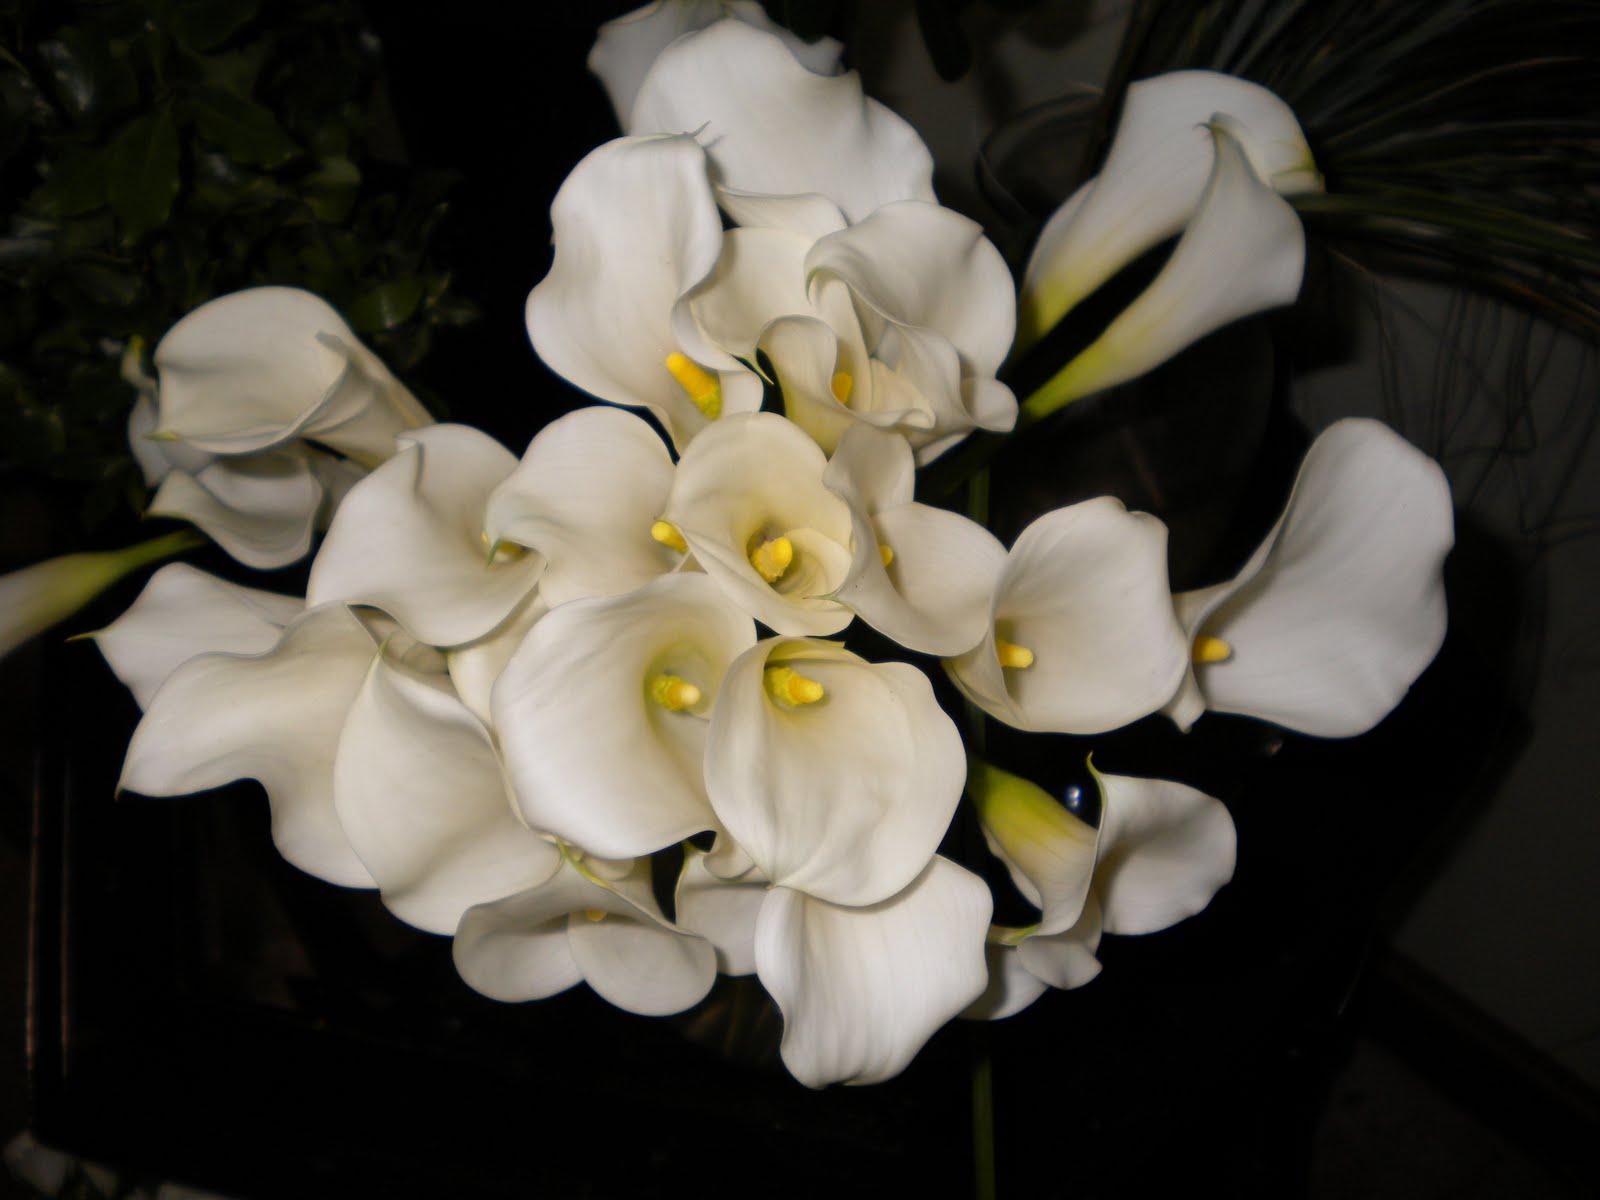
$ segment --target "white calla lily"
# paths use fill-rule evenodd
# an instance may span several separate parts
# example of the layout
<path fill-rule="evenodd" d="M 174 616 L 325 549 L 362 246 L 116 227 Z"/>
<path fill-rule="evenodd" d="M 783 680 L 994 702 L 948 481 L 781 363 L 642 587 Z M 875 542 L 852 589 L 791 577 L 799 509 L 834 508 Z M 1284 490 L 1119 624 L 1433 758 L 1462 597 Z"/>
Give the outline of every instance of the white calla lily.
<path fill-rule="evenodd" d="M 158 688 L 173 671 L 196 655 L 213 651 L 249 655 L 267 653 L 278 643 L 285 628 L 305 610 L 302 599 L 233 584 L 183 563 L 173 563 L 154 573 L 133 605 L 109 625 L 91 636 L 116 676 L 130 689 L 141 709 L 148 708 Z"/>
<path fill-rule="evenodd" d="M 849 507 L 822 483 L 827 460 L 816 444 L 791 422 L 771 412 L 725 417 L 700 436 L 680 458 L 662 521 L 676 531 L 701 567 L 722 588 L 731 602 L 778 633 L 824 635 L 838 632 L 850 622 L 851 612 L 831 596 L 849 574 L 852 530 Z"/>
<path fill-rule="evenodd" d="M 1200 206 L 1216 159 L 1206 125 L 1221 114 L 1256 176 L 1282 196 L 1321 190 L 1323 184 L 1300 126 L 1287 104 L 1260 85 L 1212 71 L 1190 70 L 1170 73 L 1133 83 L 1127 91 L 1115 136 L 1101 174 L 1083 185 L 1047 222 L 1025 269 L 1018 343 L 1030 346 L 1082 300 L 1134 259 L 1184 229 Z"/>
<path fill-rule="evenodd" d="M 834 595 L 874 628 L 914 651 L 947 656 L 963 653 L 983 639 L 989 622 L 990 600 L 1007 555 L 1003 546 L 983 527 L 958 514 L 913 502 L 915 467 L 912 452 L 903 437 L 862 425 L 845 433 L 824 474 L 824 483 L 850 505 L 853 527 L 853 556 L 850 570 Z"/>
<path fill-rule="evenodd" d="M 397 434 L 432 423 L 427 413 L 327 303 L 309 292 L 286 287 L 259 287 L 221 296 L 187 314 L 162 338 L 153 355 L 159 378 L 157 439 L 175 439 L 199 451 L 224 455 L 252 454 L 298 438 L 314 440 L 369 467 L 393 455 Z"/>
<path fill-rule="evenodd" d="M 691 136 L 621 137 L 587 154 L 562 184 L 551 207 L 555 257 L 550 271 L 529 295 L 525 317 L 532 345 L 546 365 L 577 387 L 612 403 L 649 409 L 680 450 L 720 415 L 757 410 L 763 393 L 759 379 L 744 369 L 717 372 L 698 362 L 674 334 L 672 316 L 677 300 L 712 272 L 722 246 L 722 227 L 707 175 L 706 153 Z"/>
<path fill-rule="evenodd" d="M 770 882 L 842 905 L 872 905 L 901 890 L 927 865 L 947 829 L 962 791 L 966 760 L 958 731 L 938 704 L 926 675 L 903 663 L 869 663 L 834 643 L 778 638 L 757 643 L 728 668 L 705 746 L 705 779 L 717 819 Z"/>
<path fill-rule="evenodd" d="M 717 184 L 740 191 L 783 196 L 814 194 L 828 198 L 853 222 L 887 203 L 904 199 L 932 200 L 932 157 L 910 124 L 881 104 L 865 96 L 857 72 L 821 76 L 804 66 L 780 37 L 729 18 L 676 40 L 658 55 L 640 87 L 627 126 L 629 134 L 696 133 L 706 145 Z"/>
<path fill-rule="evenodd" d="M 1103 934 L 1139 935 L 1165 929 L 1203 910 L 1234 873 L 1237 834 L 1225 805 L 1197 790 L 1173 781 L 1094 773 L 1100 804 L 1098 825 L 1084 819 L 1082 804 L 1064 805 L 1033 783 L 982 762 L 974 765 L 969 787 L 989 847 L 1006 866 L 1019 891 L 1042 911 L 1038 924 L 1020 929 L 994 929 L 990 934 L 991 987 L 964 1015 L 980 1019 L 1000 1019 L 1023 1009 L 1042 992 L 1023 975 L 1054 988 L 1082 987 L 1100 973 L 1096 952 Z"/>
<path fill-rule="evenodd" d="M 494 1000 L 521 1001 L 546 998 L 584 981 L 611 1004 L 640 1015 L 668 1015 L 691 1007 L 704 997 L 716 978 L 716 953 L 711 943 L 666 921 L 651 893 L 648 860 L 640 860 L 619 877 L 604 876 L 585 861 L 568 856 L 549 880 L 524 892 L 468 910 L 462 918 L 452 947 L 457 970 L 468 985 Z"/>
<path fill-rule="evenodd" d="M 795 1078 L 811 1088 L 833 1083 L 868 1084 L 890 1079 L 904 1069 L 930 1036 L 982 994 L 988 980 L 983 942 L 992 911 L 992 897 L 980 878 L 942 857 L 934 857 L 902 891 L 869 907 L 843 907 L 781 886 L 769 892 L 760 912 L 754 939 L 757 974 L 785 1017 L 781 1056 Z"/>
<path fill-rule="evenodd" d="M 1318 737 L 1349 737 L 1368 731 L 1390 712 L 1438 652 L 1448 625 L 1442 569 L 1455 537 L 1449 482 L 1437 464 L 1379 421 L 1355 418 L 1335 422 L 1309 448 L 1282 516 L 1237 576 L 1225 583 L 1176 597 L 1177 608 L 1189 640 L 1193 666 L 1166 711 L 1185 730 L 1206 708 L 1252 716 Z"/>
<path fill-rule="evenodd" d="M 539 580 L 540 594 L 551 608 L 572 599 L 623 593 L 681 565 L 684 555 L 651 536 L 653 525 L 666 506 L 674 468 L 665 444 L 648 423 L 631 413 L 594 405 L 555 420 L 536 435 L 515 470 L 489 496 L 484 526 L 491 544 L 515 544 L 535 550 L 546 562 Z"/>
<path fill-rule="evenodd" d="M 448 648 L 445 652 L 448 673 L 463 703 L 486 725 L 492 726 L 491 698 L 493 686 L 533 625 L 551 610 L 537 590 L 524 599 L 512 613 L 491 632 L 473 641 Z"/>
<path fill-rule="evenodd" d="M 271 806 L 273 839 L 283 857 L 301 869 L 335 884 L 370 888 L 374 882 L 342 831 L 334 807 L 333 767 L 341 729 L 378 649 L 365 626 L 342 604 L 308 610 L 289 624 L 274 647 L 263 654 L 203 653 L 179 665 L 157 689 L 129 745 L 119 787 L 150 796 L 179 796 L 251 777 L 262 783 Z"/>
<path fill-rule="evenodd" d="M 1170 257 L 1150 285 L 1119 314 L 1101 335 L 1023 403 L 1025 413 L 1037 420 L 1067 403 L 1142 375 L 1208 334 L 1246 316 L 1293 303 L 1299 292 L 1305 264 L 1305 235 L 1300 220 L 1286 200 L 1258 176 L 1245 151 L 1237 124 L 1220 113 L 1208 125 L 1215 147 L 1213 167 L 1197 209 Z"/>
<path fill-rule="evenodd" d="M 1174 613 L 1167 582 L 1166 527 L 1149 514 L 1128 512 L 1115 498 L 1101 497 L 1050 512 L 1027 527 L 1014 543 L 995 584 L 984 641 L 943 665 L 961 692 L 995 718 L 1024 731 L 1088 734 L 1114 729 L 1158 710 L 1177 690 L 1188 664 L 1187 642 Z"/>
<path fill-rule="evenodd" d="M 420 673 L 379 655 L 373 661 L 340 731 L 333 773 L 335 809 L 346 838 L 379 887 L 384 904 L 401 919 L 428 932 L 452 934 L 467 909 L 536 887 L 554 875 L 562 859 L 556 847 L 515 818 L 493 742 L 483 723 L 466 708 L 445 676 Z"/>
<path fill-rule="evenodd" d="M 771 20 L 757 0 L 656 0 L 642 7 L 602 24 L 588 59 L 589 69 L 601 80 L 620 124 L 626 125 L 642 80 L 661 51 L 681 36 L 697 31 L 729 16 L 780 38 L 799 62 L 813 72 L 824 75 L 837 73 L 843 44 L 828 36 L 809 44 Z"/>
<path fill-rule="evenodd" d="M 684 862 L 675 890 L 675 916 L 680 926 L 707 939 L 715 947 L 719 973 L 734 976 L 752 974 L 755 970 L 755 929 L 760 911 L 769 891 L 769 883 L 756 869 L 747 869 L 734 878 L 725 878 L 712 870 L 711 856 L 686 842 Z"/>
<path fill-rule="evenodd" d="M 301 446 L 291 446 L 243 456 L 216 459 L 195 474 L 174 468 L 164 477 L 146 512 L 150 515 L 190 521 L 241 564 L 260 570 L 272 570 L 300 560 L 310 551 L 317 516 L 323 507 L 325 492 Z"/>
<path fill-rule="evenodd" d="M 620 859 L 650 853 L 717 824 L 707 800 L 703 766 L 708 714 L 714 713 L 727 666 L 755 642 L 754 622 L 727 603 L 717 586 L 703 574 L 679 574 L 660 577 L 625 595 L 573 601 L 556 608 L 533 625 L 493 688 L 491 710 L 513 792 L 527 822 L 597 855 Z"/>
<path fill-rule="evenodd" d="M 122 550 L 78 553 L 57 557 L 0 576 L 0 659 L 24 642 L 71 616 L 117 581 L 141 567 L 200 545 L 200 540 L 189 531 L 179 531 Z"/>
<path fill-rule="evenodd" d="M 454 646 L 480 638 L 494 630 L 535 587 L 544 565 L 542 557 L 514 546 L 495 546 L 485 528 L 486 505 L 496 486 L 514 472 L 517 460 L 495 440 L 466 425 L 440 425 L 406 435 L 401 452 L 349 491 L 313 563 L 306 600 L 311 607 L 332 602 L 371 605 L 389 614 L 417 639 L 435 646 Z"/>

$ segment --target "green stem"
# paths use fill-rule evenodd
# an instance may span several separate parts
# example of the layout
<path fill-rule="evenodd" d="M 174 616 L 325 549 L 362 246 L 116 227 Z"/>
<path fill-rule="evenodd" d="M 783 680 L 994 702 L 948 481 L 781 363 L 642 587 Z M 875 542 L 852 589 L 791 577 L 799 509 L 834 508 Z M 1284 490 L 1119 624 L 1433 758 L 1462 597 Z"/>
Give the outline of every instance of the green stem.
<path fill-rule="evenodd" d="M 208 539 L 194 529 L 180 529 L 118 552 L 125 573 L 157 561 L 206 545 Z"/>
<path fill-rule="evenodd" d="M 974 1167 L 974 1193 L 978 1200 L 993 1200 L 997 1197 L 992 1062 L 982 1035 L 987 1031 L 979 1030 L 979 1044 L 972 1072 L 972 1112 Z"/>

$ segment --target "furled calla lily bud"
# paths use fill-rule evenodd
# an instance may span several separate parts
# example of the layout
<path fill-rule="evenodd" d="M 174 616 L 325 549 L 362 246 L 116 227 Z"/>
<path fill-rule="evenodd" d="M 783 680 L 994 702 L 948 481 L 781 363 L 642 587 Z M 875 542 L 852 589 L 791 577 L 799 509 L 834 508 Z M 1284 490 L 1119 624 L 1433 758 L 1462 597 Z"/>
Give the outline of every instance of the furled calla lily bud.
<path fill-rule="evenodd" d="M 1101 497 L 1047 513 L 1025 529 L 1011 549 L 994 587 L 985 637 L 975 648 L 945 663 L 946 671 L 966 696 L 996 718 L 1024 731 L 1088 734 L 1114 729 L 1158 710 L 1175 692 L 1187 667 L 1187 645 L 1167 593 L 1166 526 L 1148 514 L 1128 512 L 1115 498 Z"/>
<path fill-rule="evenodd" d="M 158 487 L 149 512 L 191 521 L 239 561 L 260 569 L 278 568 L 305 556 L 315 527 L 324 524 L 351 482 L 395 453 L 399 434 L 431 423 L 431 417 L 327 303 L 307 291 L 263 286 L 233 293 L 204 304 L 180 320 L 158 344 L 154 356 L 160 384 L 143 373 L 136 341 L 124 356 L 124 376 L 141 392 L 129 422 L 129 443 L 149 485 Z"/>
<path fill-rule="evenodd" d="M 985 636 L 994 586 L 1007 557 L 1003 546 L 983 527 L 958 514 L 913 502 L 915 467 L 909 445 L 895 434 L 862 426 L 847 432 L 824 473 L 824 483 L 850 505 L 853 527 L 853 556 L 850 570 L 835 595 L 872 626 L 904 646 L 923 653 L 953 655 L 970 649 Z"/>
<path fill-rule="evenodd" d="M 837 205 L 848 220 L 857 221 L 884 204 L 903 199 L 933 200 L 931 155 L 911 126 L 882 104 L 864 96 L 857 72 L 822 76 L 804 66 L 781 38 L 730 18 L 678 39 L 659 54 L 640 86 L 627 127 L 630 134 L 696 134 L 707 148 L 716 182 L 738 191 L 780 196 L 821 195 Z"/>
<path fill-rule="evenodd" d="M 726 602 L 718 587 L 703 574 L 661 576 L 626 595 L 573 601 L 556 608 L 535 623 L 494 686 L 491 709 L 509 777 L 519 807 L 529 824 L 608 859 L 650 853 L 717 824 L 706 796 L 703 765 L 708 716 L 715 711 L 727 666 L 755 642 L 754 622 Z"/>
<path fill-rule="evenodd" d="M 1213 168 L 1197 209 L 1169 259 L 1149 286 L 1118 315 L 1100 336 L 1024 402 L 1024 411 L 1035 420 L 1074 400 L 1144 374 L 1208 334 L 1246 316 L 1293 303 L 1300 290 L 1305 260 L 1305 232 L 1293 208 L 1257 174 L 1245 151 L 1239 125 L 1221 113 L 1207 126 L 1215 145 Z"/>
<path fill-rule="evenodd" d="M 658 0 L 603 24 L 588 58 L 589 69 L 600 78 L 620 123 L 626 125 L 640 86 L 649 69 L 662 50 L 683 35 L 700 30 L 727 16 L 779 37 L 802 65 L 820 75 L 836 74 L 843 45 L 829 36 L 808 44 L 788 30 L 773 23 L 757 0 Z"/>
<path fill-rule="evenodd" d="M 708 177 L 705 152 L 691 136 L 654 136 L 621 138 L 597 147 L 576 166 L 556 195 L 551 210 L 555 255 L 551 270 L 529 295 L 525 316 L 532 345 L 547 366 L 574 385 L 610 403 L 646 408 L 659 420 L 678 449 L 683 450 L 698 433 L 724 415 L 758 410 L 762 397 L 761 381 L 747 370 L 718 371 L 696 361 L 674 333 L 672 317 L 677 300 L 712 271 L 722 246 L 722 228 Z"/>
<path fill-rule="evenodd" d="M 593 869 L 589 861 L 569 854 L 552 877 L 527 891 L 467 910 L 462 918 L 453 943 L 454 962 L 463 980 L 480 993 L 503 1002 L 546 998 L 585 981 L 605 1000 L 627 1011 L 643 1015 L 668 1015 L 691 1007 L 704 997 L 716 978 L 716 954 L 711 943 L 666 921 L 652 895 L 648 860 L 642 860 L 616 879 Z"/>
<path fill-rule="evenodd" d="M 408 434 L 401 452 L 350 491 L 312 565 L 306 602 L 313 606 L 334 602 L 374 606 L 391 615 L 415 638 L 435 646 L 456 646 L 488 635 L 534 590 L 545 561 L 519 546 L 496 545 L 484 526 L 488 499 L 497 485 L 515 471 L 516 459 L 495 440 L 471 427 L 447 424 Z"/>
<path fill-rule="evenodd" d="M 830 596 L 845 580 L 851 561 L 851 520 L 848 506 L 822 483 L 826 460 L 817 445 L 792 423 L 773 413 L 757 413 L 725 418 L 700 436 L 679 461 L 663 520 L 679 533 L 699 564 L 735 605 L 779 633 L 824 635 L 841 631 L 851 620 L 851 612 Z"/>
<path fill-rule="evenodd" d="M 17 646 L 72 615 L 120 579 L 140 567 L 202 544 L 199 538 L 187 531 L 181 531 L 118 551 L 77 553 L 55 558 L 0 576 L 0 659 Z"/>
<path fill-rule="evenodd" d="M 1366 732 L 1391 712 L 1443 644 L 1447 621 L 1442 566 L 1455 538 L 1450 487 L 1439 466 L 1379 421 L 1347 418 L 1332 425 L 1312 442 L 1283 514 L 1238 575 L 1228 582 L 1178 596 L 1175 603 L 1191 647 L 1192 668 L 1166 711 L 1185 730 L 1206 708 L 1248 715 L 1316 736 L 1347 737 Z"/>
<path fill-rule="evenodd" d="M 840 904 L 868 906 L 895 894 L 924 869 L 945 833 L 961 793 L 966 763 L 958 731 L 937 703 L 926 675 L 903 663 L 869 663 L 834 643 L 782 638 L 763 641 L 744 653 L 728 670 L 706 743 L 705 776 L 716 818 L 769 881 Z"/>
<path fill-rule="evenodd" d="M 1213 140 L 1206 126 L 1221 114 L 1255 177 L 1280 196 L 1322 190 L 1322 181 L 1293 111 L 1269 90 L 1245 80 L 1210 71 L 1192 70 L 1167 73 L 1129 86 L 1112 146 L 1101 174 L 1083 185 L 1046 223 L 1024 274 L 1018 341 L 1030 346 L 1082 300 L 1134 259 L 1185 228 L 1199 208 L 1215 167 Z"/>
<path fill-rule="evenodd" d="M 977 764 L 969 784 L 989 846 L 1002 859 L 1019 890 L 1042 910 L 1039 924 L 1021 929 L 993 929 L 989 937 L 990 987 L 965 1016 L 995 1020 L 1025 1008 L 1047 986 L 1065 989 L 1084 985 L 1100 972 L 1096 953 L 1102 933 L 1134 935 L 1159 931 L 1198 913 L 1233 876 L 1237 839 L 1230 815 L 1219 801 L 1179 782 L 1094 773 L 1101 807 L 1097 826 L 1028 781 L 987 764 Z"/>

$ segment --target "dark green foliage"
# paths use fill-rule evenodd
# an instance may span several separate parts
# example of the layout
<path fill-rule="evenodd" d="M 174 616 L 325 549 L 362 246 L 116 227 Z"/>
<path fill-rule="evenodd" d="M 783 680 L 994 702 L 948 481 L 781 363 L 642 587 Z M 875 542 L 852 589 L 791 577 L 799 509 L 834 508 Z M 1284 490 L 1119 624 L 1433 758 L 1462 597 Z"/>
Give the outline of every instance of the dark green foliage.
<path fill-rule="evenodd" d="M 135 336 L 150 348 L 183 313 L 222 293 L 266 282 L 304 287 L 327 297 L 394 368 L 403 372 L 426 354 L 434 328 L 473 319 L 473 306 L 453 294 L 432 246 L 452 180 L 409 170 L 384 98 L 378 47 L 353 0 L 40 0 L 0 0 L 0 441 L 0 475 L 70 483 L 87 494 L 81 518 L 86 527 L 143 504 L 143 490 L 127 449 L 124 425 L 135 394 L 119 375 L 120 349 Z"/>
<path fill-rule="evenodd" d="M 1592 338 L 1600 336 L 1600 71 L 1600 5 L 1580 0 L 1444 0 L 1429 5 L 1386 0 L 1141 0 L 1108 95 L 1106 119 L 1091 155 L 1103 148 L 1111 110 L 1128 81 L 1183 67 L 1204 67 L 1255 79 L 1285 99 L 1300 119 L 1328 182 L 1328 195 L 1295 198 L 1311 234 L 1368 266 L 1455 281 L 1549 317 Z"/>

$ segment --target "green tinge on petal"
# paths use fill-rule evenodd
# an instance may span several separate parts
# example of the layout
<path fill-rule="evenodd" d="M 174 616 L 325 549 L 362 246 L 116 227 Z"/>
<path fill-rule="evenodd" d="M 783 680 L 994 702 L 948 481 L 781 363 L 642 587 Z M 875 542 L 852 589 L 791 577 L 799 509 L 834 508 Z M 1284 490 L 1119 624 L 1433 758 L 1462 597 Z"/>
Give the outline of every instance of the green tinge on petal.
<path fill-rule="evenodd" d="M 1029 847 L 1064 839 L 1094 843 L 1095 829 L 1071 813 L 1045 790 L 1030 781 L 975 758 L 970 758 L 968 789 L 982 824 L 1011 858 L 1026 857 Z"/>

